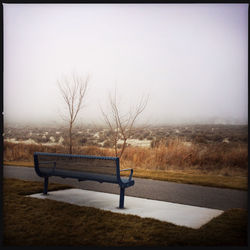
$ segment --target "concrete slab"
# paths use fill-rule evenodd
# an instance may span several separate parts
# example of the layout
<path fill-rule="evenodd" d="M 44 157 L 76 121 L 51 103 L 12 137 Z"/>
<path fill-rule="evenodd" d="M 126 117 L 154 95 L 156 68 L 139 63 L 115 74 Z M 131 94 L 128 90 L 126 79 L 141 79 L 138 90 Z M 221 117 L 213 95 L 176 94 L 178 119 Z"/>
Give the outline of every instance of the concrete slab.
<path fill-rule="evenodd" d="M 66 190 L 52 191 L 45 195 L 41 193 L 29 195 L 29 197 L 44 199 L 49 199 L 64 202 L 81 206 L 85 206 L 97 208 L 117 213 L 136 215 L 145 218 L 151 218 L 175 224 L 180 226 L 184 226 L 197 229 L 208 222 L 213 218 L 218 216 L 224 212 L 222 210 L 212 209 L 187 205 L 173 203 L 161 201 L 125 196 L 125 209 L 118 209 L 119 199 L 119 195 L 79 189 L 68 189 Z"/>

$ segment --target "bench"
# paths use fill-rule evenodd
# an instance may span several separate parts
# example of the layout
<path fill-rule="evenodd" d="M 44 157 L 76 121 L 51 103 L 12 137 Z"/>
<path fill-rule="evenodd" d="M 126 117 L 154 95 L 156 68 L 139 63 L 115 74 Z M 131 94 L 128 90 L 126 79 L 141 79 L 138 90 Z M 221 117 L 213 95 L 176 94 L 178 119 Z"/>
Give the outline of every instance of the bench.
<path fill-rule="evenodd" d="M 43 194 L 47 195 L 48 189 L 48 181 L 49 177 L 56 176 L 64 178 L 74 178 L 79 180 L 77 181 L 86 181 L 84 180 L 96 181 L 100 183 L 104 182 L 118 184 L 120 187 L 120 193 L 119 208 L 124 208 L 124 200 L 125 188 L 129 187 L 134 185 L 134 180 L 132 180 L 133 169 L 120 169 L 119 158 L 117 157 L 106 157 L 83 155 L 60 154 L 52 153 L 34 152 L 34 165 L 36 173 L 41 177 L 44 178 L 44 187 Z M 121 171 L 130 171 L 129 177 L 121 177 L 120 174 Z"/>

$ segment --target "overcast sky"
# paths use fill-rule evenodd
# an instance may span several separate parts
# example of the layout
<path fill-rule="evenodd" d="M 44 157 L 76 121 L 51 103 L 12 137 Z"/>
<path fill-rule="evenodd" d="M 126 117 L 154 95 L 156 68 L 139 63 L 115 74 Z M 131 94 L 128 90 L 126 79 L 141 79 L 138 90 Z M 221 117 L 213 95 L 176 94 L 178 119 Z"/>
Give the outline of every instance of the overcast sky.
<path fill-rule="evenodd" d="M 63 112 L 63 104 L 56 81 L 75 73 L 83 76 L 90 75 L 89 91 L 86 97 L 85 107 L 82 111 L 78 120 L 82 123 L 100 122 L 102 118 L 99 105 L 106 109 L 109 92 L 113 92 L 116 86 L 121 106 L 125 109 L 137 102 L 142 95 L 149 95 L 149 102 L 141 120 L 152 123 L 211 122 L 227 121 L 247 124 L 248 120 L 248 4 L 135 4 L 131 5 L 117 4 L 71 4 L 4 4 L 4 121 L 39 123 L 50 122 L 56 124 L 61 120 L 58 112 Z"/>

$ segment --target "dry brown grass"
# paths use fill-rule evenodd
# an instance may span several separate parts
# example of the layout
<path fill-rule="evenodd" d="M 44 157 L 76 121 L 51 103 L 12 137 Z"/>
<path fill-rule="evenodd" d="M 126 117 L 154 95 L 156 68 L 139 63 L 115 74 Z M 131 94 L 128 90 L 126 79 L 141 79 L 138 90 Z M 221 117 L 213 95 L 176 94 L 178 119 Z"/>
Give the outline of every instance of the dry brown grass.
<path fill-rule="evenodd" d="M 232 146 L 223 144 L 205 144 L 203 145 L 191 143 L 189 144 L 183 140 L 179 139 L 168 140 L 168 145 L 166 146 L 165 142 L 160 143 L 157 147 L 151 148 L 127 147 L 121 160 L 121 167 L 131 167 L 135 169 L 174 171 L 182 171 L 191 173 L 210 173 L 218 175 L 231 176 L 247 176 L 248 172 L 248 149 L 246 144 L 240 144 Z M 33 153 L 36 152 L 67 153 L 67 149 L 62 146 L 47 146 L 27 144 L 16 144 L 8 142 L 4 142 L 4 161 L 33 161 Z M 114 156 L 114 152 L 112 149 L 93 146 L 79 146 L 74 148 L 74 154 L 105 156 Z"/>
<path fill-rule="evenodd" d="M 4 160 L 7 161 L 33 161 L 33 153 L 36 152 L 41 152 L 60 153 L 68 153 L 68 149 L 63 146 L 57 145 L 59 146 L 49 146 L 30 144 L 4 142 Z M 74 147 L 74 154 L 96 155 L 100 155 L 107 156 L 109 155 L 112 156 L 112 150 L 93 146 L 89 146 L 85 147 Z"/>
<path fill-rule="evenodd" d="M 236 147 L 230 147 L 226 145 L 208 145 L 188 144 L 183 140 L 176 139 L 169 141 L 168 146 L 165 146 L 165 143 L 160 143 L 159 147 L 151 148 L 140 148 L 130 147 L 125 151 L 123 160 L 128 165 L 134 165 L 132 166 L 152 170 L 179 170 L 186 171 L 190 170 L 204 172 L 211 171 L 218 174 L 241 174 L 246 175 L 248 167 L 248 150 L 247 146 L 239 145 Z"/>

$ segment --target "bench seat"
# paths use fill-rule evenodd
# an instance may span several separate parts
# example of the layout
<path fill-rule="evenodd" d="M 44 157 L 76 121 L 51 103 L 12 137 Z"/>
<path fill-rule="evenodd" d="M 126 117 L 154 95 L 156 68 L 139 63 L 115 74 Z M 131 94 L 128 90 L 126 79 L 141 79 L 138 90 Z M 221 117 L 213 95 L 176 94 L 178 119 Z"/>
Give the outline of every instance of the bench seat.
<path fill-rule="evenodd" d="M 49 176 L 56 176 L 64 178 L 74 178 L 79 180 L 80 181 L 87 180 L 91 180 L 101 182 L 99 183 L 105 182 L 110 183 L 114 183 L 118 184 L 117 176 L 113 175 L 114 176 L 110 175 L 100 174 L 90 172 L 86 172 L 72 171 L 59 169 L 53 170 L 46 168 L 44 168 L 40 167 L 40 171 L 43 173 L 48 175 Z M 121 177 L 120 179 L 124 184 L 126 187 L 134 185 L 134 180 L 130 180 L 127 178 Z"/>

